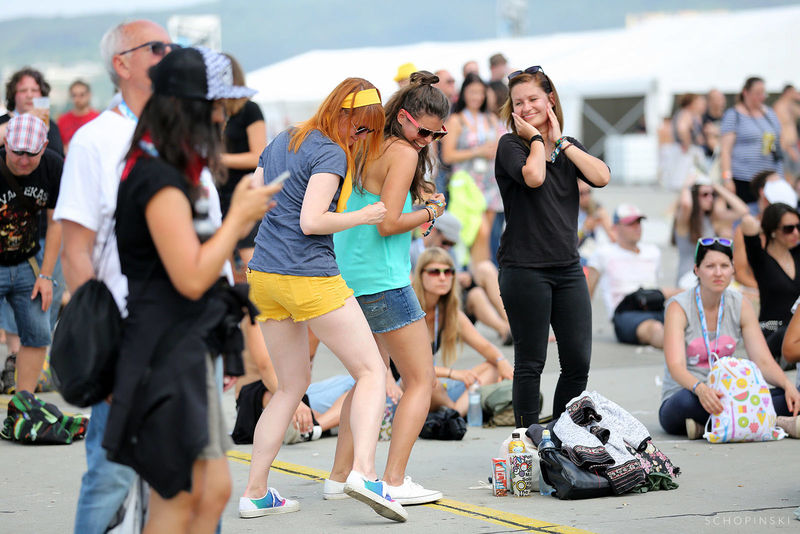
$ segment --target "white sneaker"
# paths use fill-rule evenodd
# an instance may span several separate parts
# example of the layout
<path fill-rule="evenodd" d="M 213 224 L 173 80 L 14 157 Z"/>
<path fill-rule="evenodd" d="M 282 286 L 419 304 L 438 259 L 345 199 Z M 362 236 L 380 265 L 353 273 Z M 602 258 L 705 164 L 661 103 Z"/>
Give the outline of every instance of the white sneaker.
<path fill-rule="evenodd" d="M 355 471 L 351 471 L 344 486 L 344 492 L 348 495 L 368 505 L 378 514 L 389 519 L 400 522 L 406 522 L 408 514 L 399 503 L 393 500 L 387 490 L 387 485 L 383 482 L 379 480 L 372 481 L 367 479 L 361 474 Z"/>
<path fill-rule="evenodd" d="M 348 498 L 348 495 L 344 491 L 345 482 L 334 481 L 329 479 L 325 479 L 323 485 L 323 499 L 328 500 L 339 500 Z"/>
<path fill-rule="evenodd" d="M 444 497 L 440 491 L 427 489 L 413 481 L 410 476 L 406 476 L 402 485 L 398 486 L 392 486 L 387 484 L 387 490 L 394 500 L 402 505 L 411 505 L 428 503 L 436 501 Z"/>
<path fill-rule="evenodd" d="M 282 498 L 275 488 L 269 488 L 265 496 L 259 499 L 252 499 L 245 497 L 241 497 L 239 503 L 239 513 L 241 518 L 252 518 L 256 517 L 294 512 L 300 509 L 299 502 L 295 500 L 287 499 Z"/>

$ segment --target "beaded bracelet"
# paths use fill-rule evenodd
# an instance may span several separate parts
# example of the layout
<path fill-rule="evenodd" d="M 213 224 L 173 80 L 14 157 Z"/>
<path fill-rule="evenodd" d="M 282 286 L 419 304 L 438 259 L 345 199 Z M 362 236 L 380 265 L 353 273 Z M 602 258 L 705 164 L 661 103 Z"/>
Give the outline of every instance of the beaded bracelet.
<path fill-rule="evenodd" d="M 57 281 L 52 277 L 47 275 L 42 274 L 38 274 L 38 278 L 44 279 L 49 281 L 54 285 L 52 286 L 57 287 L 58 285 Z"/>
<path fill-rule="evenodd" d="M 567 136 L 562 136 L 555 142 L 554 149 L 551 155 L 551 163 L 554 163 L 558 155 L 562 150 L 562 145 L 564 141 L 568 141 Z"/>
<path fill-rule="evenodd" d="M 435 206 L 440 207 L 445 207 L 445 202 L 438 200 L 427 200 L 425 208 L 428 209 L 432 216 L 432 218 L 430 221 L 430 225 L 423 233 L 423 237 L 428 236 L 431 232 L 435 223 L 437 218 Z"/>

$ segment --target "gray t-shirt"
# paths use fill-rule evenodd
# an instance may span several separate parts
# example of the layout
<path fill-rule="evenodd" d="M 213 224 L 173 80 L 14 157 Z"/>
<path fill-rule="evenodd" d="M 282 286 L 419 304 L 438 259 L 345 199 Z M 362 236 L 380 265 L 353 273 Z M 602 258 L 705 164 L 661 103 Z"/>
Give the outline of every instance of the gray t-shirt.
<path fill-rule="evenodd" d="M 695 289 L 691 288 L 669 299 L 665 305 L 666 309 L 673 301 L 679 303 L 687 318 L 687 325 L 684 333 L 687 370 L 699 380 L 706 381 L 710 370 L 707 351 L 704 340 L 695 297 Z M 742 297 L 741 293 L 726 289 L 724 293 L 724 305 L 720 339 L 717 343 L 716 323 L 707 325 L 710 349 L 722 357 L 734 355 L 738 347 L 743 347 L 741 333 L 741 317 Z M 662 391 L 662 402 L 683 388 L 671 376 L 665 363 L 664 377 Z M 744 353 L 740 357 L 747 357 Z"/>
<path fill-rule="evenodd" d="M 287 169 L 292 175 L 285 181 L 282 189 L 274 198 L 278 205 L 264 215 L 256 237 L 254 256 L 247 266 L 254 271 L 300 276 L 328 277 L 339 275 L 331 235 L 305 235 L 299 225 L 300 214 L 309 179 L 313 174 L 332 173 L 344 178 L 347 170 L 346 154 L 340 146 L 317 130 L 311 131 L 296 152 L 288 148 L 293 130 L 287 130 L 278 135 L 265 149 L 260 157 L 258 165 L 264 172 L 264 182 L 269 183 Z M 342 182 L 332 200 L 328 211 L 335 210 Z"/>

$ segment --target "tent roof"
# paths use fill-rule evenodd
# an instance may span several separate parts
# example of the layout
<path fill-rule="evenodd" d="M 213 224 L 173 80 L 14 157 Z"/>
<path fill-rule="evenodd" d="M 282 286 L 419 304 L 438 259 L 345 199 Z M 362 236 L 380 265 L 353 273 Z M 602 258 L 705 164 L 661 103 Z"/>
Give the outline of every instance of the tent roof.
<path fill-rule="evenodd" d="M 380 89 L 385 100 L 397 88 L 393 79 L 398 65 L 411 61 L 419 68 L 434 71 L 444 67 L 459 78 L 461 65 L 472 58 L 478 61 L 484 75 L 488 74 L 487 57 L 501 50 L 513 68 L 522 68 L 539 63 L 553 79 L 561 92 L 575 92 L 589 96 L 620 96 L 633 93 L 642 94 L 647 86 L 655 82 L 660 93 L 705 92 L 714 87 L 728 93 L 738 93 L 746 76 L 763 76 L 770 91 L 780 90 L 797 71 L 790 61 L 790 53 L 797 57 L 794 33 L 800 26 L 800 6 L 728 12 L 696 12 L 650 17 L 621 29 L 556 34 L 525 38 L 453 42 L 426 42 L 401 46 L 311 51 L 248 73 L 248 85 L 258 90 L 255 100 L 262 103 L 320 102 L 345 76 L 359 76 L 368 79 Z"/>

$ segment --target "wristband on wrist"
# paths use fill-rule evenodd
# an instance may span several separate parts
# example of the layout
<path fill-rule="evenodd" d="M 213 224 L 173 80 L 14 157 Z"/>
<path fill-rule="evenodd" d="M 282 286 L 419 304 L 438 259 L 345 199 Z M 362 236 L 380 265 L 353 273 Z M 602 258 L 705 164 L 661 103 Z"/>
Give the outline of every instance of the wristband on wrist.
<path fill-rule="evenodd" d="M 539 141 L 540 142 L 544 145 L 544 141 L 542 136 L 540 134 L 536 134 L 529 139 L 529 143 L 531 144 L 535 141 Z"/>
<path fill-rule="evenodd" d="M 696 395 L 696 388 L 703 382 L 700 380 L 698 380 L 693 386 L 691 389 L 692 393 Z"/>
<path fill-rule="evenodd" d="M 501 355 L 501 356 L 496 359 L 495 362 L 497 364 L 501 363 L 500 362 L 505 360 L 505 357 Z"/>
<path fill-rule="evenodd" d="M 567 136 L 562 136 L 556 141 L 554 145 L 554 149 L 551 155 L 551 163 L 554 163 L 559 153 L 563 150 L 562 146 L 565 141 L 568 142 Z"/>
<path fill-rule="evenodd" d="M 49 281 L 52 283 L 54 287 L 57 287 L 58 285 L 55 279 L 51 276 L 46 275 L 42 274 L 38 274 L 38 278 L 44 279 Z"/>

